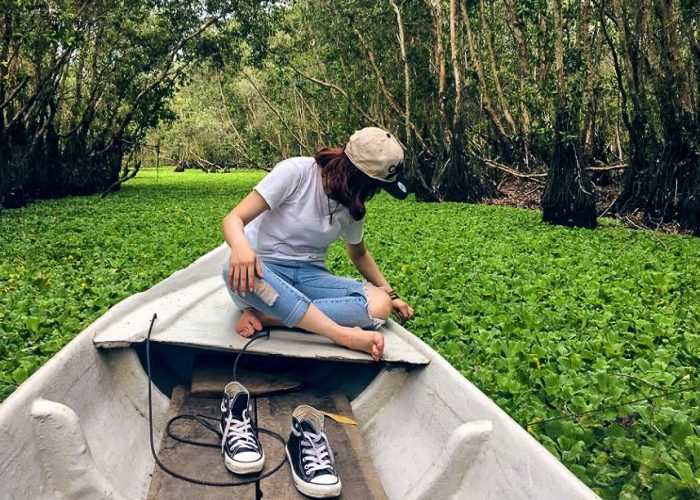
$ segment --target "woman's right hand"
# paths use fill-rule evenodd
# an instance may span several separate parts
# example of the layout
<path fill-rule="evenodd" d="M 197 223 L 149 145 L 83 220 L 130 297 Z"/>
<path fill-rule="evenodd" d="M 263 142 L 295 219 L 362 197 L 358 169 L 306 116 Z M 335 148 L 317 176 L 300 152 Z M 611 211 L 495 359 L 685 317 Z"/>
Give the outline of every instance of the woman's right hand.
<path fill-rule="evenodd" d="M 245 296 L 247 290 L 252 293 L 254 288 L 254 277 L 263 278 L 263 273 L 261 263 L 255 252 L 247 242 L 241 242 L 232 249 L 229 262 L 228 279 L 229 284 L 235 293 Z"/>

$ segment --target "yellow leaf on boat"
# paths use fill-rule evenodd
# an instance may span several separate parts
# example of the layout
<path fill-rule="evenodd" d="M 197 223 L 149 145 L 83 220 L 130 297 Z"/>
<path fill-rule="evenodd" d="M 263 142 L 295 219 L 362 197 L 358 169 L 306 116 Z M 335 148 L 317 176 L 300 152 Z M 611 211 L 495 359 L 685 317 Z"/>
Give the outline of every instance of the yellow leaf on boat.
<path fill-rule="evenodd" d="M 330 418 L 337 422 L 342 424 L 353 425 L 357 425 L 357 422 L 350 418 L 342 415 L 328 412 L 324 412 L 325 415 Z"/>

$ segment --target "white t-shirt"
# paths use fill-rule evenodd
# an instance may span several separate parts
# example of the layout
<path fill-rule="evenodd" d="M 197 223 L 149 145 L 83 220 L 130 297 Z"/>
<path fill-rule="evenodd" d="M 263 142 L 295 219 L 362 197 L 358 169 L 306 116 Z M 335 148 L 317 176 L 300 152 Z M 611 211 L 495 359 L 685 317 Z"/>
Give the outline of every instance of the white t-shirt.
<path fill-rule="evenodd" d="M 320 168 L 316 165 L 314 157 L 294 157 L 282 161 L 254 188 L 265 200 L 270 207 L 269 211 L 264 212 L 245 227 L 245 233 L 249 242 L 261 259 L 305 261 L 319 263 L 325 266 L 325 258 L 328 246 L 340 236 L 347 242 L 354 244 L 362 242 L 364 230 L 364 218 L 359 221 L 354 220 L 345 206 L 331 199 L 324 193 Z M 331 225 L 329 213 L 333 213 Z"/>

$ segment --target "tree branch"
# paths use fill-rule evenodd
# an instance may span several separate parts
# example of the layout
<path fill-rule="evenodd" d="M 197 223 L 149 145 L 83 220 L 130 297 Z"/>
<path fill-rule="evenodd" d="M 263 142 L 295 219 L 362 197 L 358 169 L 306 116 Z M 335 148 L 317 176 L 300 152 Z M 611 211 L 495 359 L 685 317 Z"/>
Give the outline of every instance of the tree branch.
<path fill-rule="evenodd" d="M 282 115 L 272 104 L 266 97 L 245 70 L 241 68 L 241 72 L 251 84 L 268 107 L 273 111 L 287 131 L 289 132 L 299 145 L 303 151 L 309 151 L 309 147 L 305 144 L 299 136 L 298 137 L 288 124 Z"/>
<path fill-rule="evenodd" d="M 93 156 L 103 153 L 111 148 L 114 144 L 115 140 L 121 136 L 131 120 L 141 100 L 153 90 L 159 86 L 170 74 L 178 53 L 187 42 L 198 36 L 214 23 L 222 16 L 214 16 L 201 25 L 198 29 L 181 39 L 176 45 L 171 52 L 168 61 L 155 80 L 148 84 L 134 99 L 132 104 L 126 112 L 111 139 L 105 148 L 97 152 L 93 153 Z"/>
<path fill-rule="evenodd" d="M 325 88 L 329 88 L 336 91 L 342 95 L 350 105 L 368 121 L 373 124 L 381 128 L 386 128 L 385 125 L 380 122 L 376 119 L 368 115 L 363 109 L 356 105 L 354 101 L 350 98 L 346 91 L 335 84 L 327 81 L 320 80 L 305 74 L 299 70 L 294 66 L 290 64 L 289 67 L 296 73 L 302 77 Z"/>
<path fill-rule="evenodd" d="M 24 87 L 29 81 L 30 81 L 31 77 L 27 75 L 19 85 L 14 89 L 10 95 L 4 102 L 0 103 L 0 112 L 4 109 Z"/>

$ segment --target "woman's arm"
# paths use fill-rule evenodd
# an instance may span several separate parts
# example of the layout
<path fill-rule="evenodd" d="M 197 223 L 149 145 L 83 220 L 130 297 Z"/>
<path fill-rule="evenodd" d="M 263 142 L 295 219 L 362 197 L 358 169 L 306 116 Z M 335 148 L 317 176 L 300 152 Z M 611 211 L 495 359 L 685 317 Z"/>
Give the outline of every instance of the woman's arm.
<path fill-rule="evenodd" d="M 346 243 L 348 254 L 351 261 L 363 277 L 376 286 L 384 289 L 388 292 L 391 288 L 388 282 L 379 269 L 376 263 L 366 247 L 363 241 L 356 244 Z"/>
<path fill-rule="evenodd" d="M 391 295 L 392 289 L 390 285 L 379 269 L 376 263 L 366 247 L 363 240 L 357 244 L 346 243 L 348 254 L 352 262 L 363 277 L 376 286 L 381 288 Z M 406 303 L 394 295 L 392 298 L 392 304 L 395 312 L 401 324 L 413 317 L 413 309 Z"/>
<path fill-rule="evenodd" d="M 262 213 L 269 209 L 268 204 L 258 192 L 253 190 L 222 220 L 222 230 L 226 241 L 232 251 L 231 252 L 228 275 L 228 282 L 236 294 L 240 291 L 241 295 L 245 296 L 246 289 L 253 292 L 254 278 L 256 274 L 259 278 L 263 277 L 262 269 L 258 258 L 244 234 L 244 227 Z"/>

